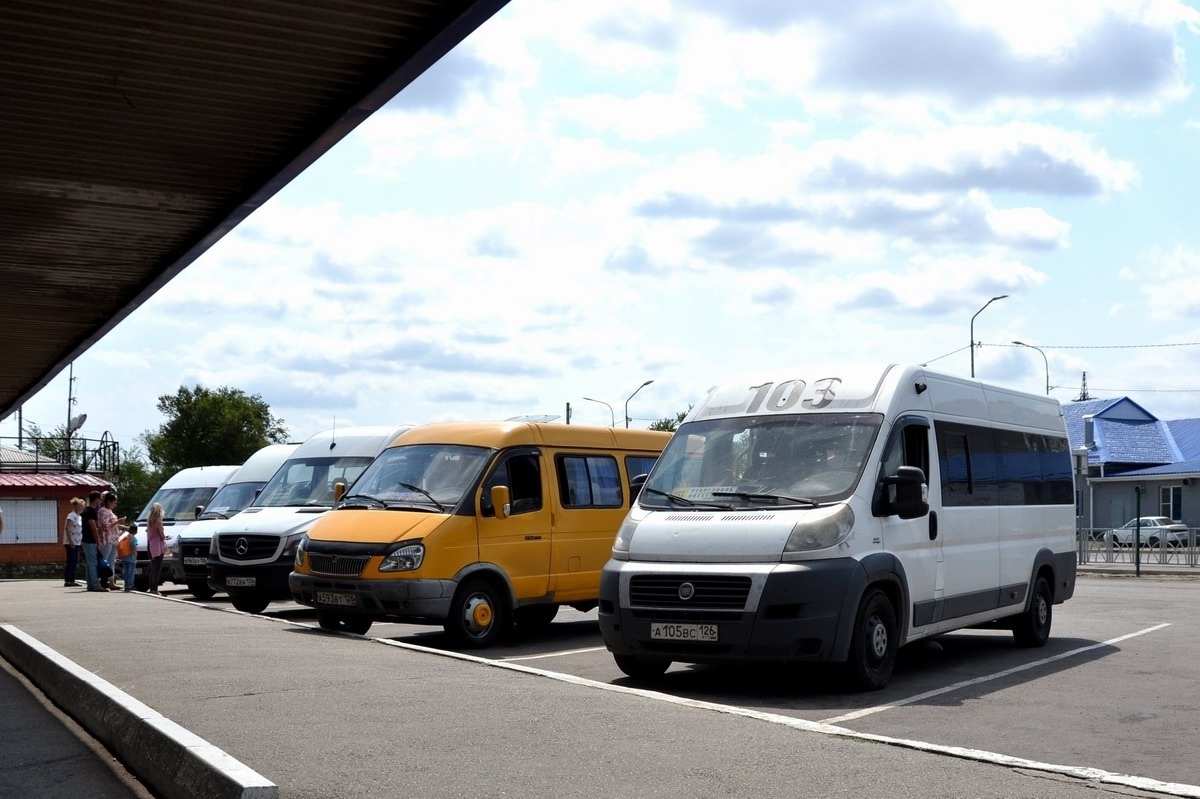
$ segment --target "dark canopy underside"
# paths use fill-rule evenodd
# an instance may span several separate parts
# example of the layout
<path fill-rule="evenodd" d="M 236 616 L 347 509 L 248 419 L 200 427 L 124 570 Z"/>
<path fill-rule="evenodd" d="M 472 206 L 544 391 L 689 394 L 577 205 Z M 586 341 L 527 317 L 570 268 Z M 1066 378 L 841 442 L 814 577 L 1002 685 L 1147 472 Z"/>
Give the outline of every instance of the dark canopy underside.
<path fill-rule="evenodd" d="M 0 419 L 5 418 L 181 270 L 502 7 L 508 0 L 207 0 L 110 0 L 98 4 L 59 0 L 8 0 L 0 6 Z"/>

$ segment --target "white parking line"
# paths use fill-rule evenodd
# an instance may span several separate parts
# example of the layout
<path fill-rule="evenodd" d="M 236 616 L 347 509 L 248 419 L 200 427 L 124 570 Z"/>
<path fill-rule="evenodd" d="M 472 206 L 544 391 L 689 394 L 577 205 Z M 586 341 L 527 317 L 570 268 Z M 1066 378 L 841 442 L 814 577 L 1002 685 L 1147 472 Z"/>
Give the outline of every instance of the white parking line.
<path fill-rule="evenodd" d="M 1071 657 L 1100 648 L 1113 645 L 1122 641 L 1162 629 L 1171 624 L 1163 623 L 1149 628 L 1033 662 L 992 674 L 964 681 L 907 698 L 825 719 L 820 723 L 837 724 L 922 701 L 967 687 L 998 679 L 1046 664 Z"/>
<path fill-rule="evenodd" d="M 533 655 L 501 658 L 497 660 L 505 662 L 510 662 L 534 660 L 594 652 L 599 651 L 605 651 L 606 647 L 592 647 L 579 649 Z"/>

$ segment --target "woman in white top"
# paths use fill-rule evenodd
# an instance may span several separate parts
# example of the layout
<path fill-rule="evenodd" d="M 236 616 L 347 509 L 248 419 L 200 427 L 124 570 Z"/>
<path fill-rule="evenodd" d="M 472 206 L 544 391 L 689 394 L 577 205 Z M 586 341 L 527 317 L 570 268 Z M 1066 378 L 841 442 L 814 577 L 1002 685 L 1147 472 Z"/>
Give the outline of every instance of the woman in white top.
<path fill-rule="evenodd" d="M 76 570 L 80 548 L 82 544 L 82 521 L 81 512 L 87 503 L 82 499 L 77 497 L 70 500 L 71 510 L 65 518 L 62 538 L 66 553 L 66 557 L 64 573 L 64 587 L 80 587 L 80 583 L 76 581 Z"/>

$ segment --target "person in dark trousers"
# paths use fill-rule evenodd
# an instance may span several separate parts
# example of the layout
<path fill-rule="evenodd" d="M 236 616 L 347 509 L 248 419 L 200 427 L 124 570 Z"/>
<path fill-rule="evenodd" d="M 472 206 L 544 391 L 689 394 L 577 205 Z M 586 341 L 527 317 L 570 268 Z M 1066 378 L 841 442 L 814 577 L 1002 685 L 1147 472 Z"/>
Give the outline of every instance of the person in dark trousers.
<path fill-rule="evenodd" d="M 91 592 L 99 592 L 108 590 L 101 583 L 97 570 L 99 553 L 98 546 L 100 533 L 98 525 L 98 509 L 101 499 L 101 492 L 94 491 L 88 494 L 88 503 L 81 514 L 82 525 L 81 536 L 86 565 L 87 590 Z"/>
<path fill-rule="evenodd" d="M 84 509 L 85 503 L 83 499 L 77 497 L 70 500 L 70 505 L 72 509 L 67 515 L 64 521 L 63 536 L 63 542 L 66 557 L 64 569 L 64 587 L 77 587 L 81 585 L 76 579 L 76 573 L 79 553 L 82 545 L 82 529 L 83 525 L 81 513 Z"/>
<path fill-rule="evenodd" d="M 147 548 L 151 561 L 148 576 L 147 591 L 152 594 L 159 595 L 159 583 L 162 563 L 166 545 L 164 519 L 165 514 L 163 506 L 159 503 L 154 503 L 150 511 L 146 527 L 147 543 Z"/>

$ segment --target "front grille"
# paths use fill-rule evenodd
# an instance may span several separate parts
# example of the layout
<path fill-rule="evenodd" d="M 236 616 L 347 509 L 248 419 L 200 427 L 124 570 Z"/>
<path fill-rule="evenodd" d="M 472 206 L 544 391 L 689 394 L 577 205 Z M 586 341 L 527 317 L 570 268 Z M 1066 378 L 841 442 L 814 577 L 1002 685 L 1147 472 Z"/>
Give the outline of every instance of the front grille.
<path fill-rule="evenodd" d="M 309 553 L 308 557 L 311 571 L 315 574 L 335 576 L 352 577 L 359 576 L 369 561 L 370 556 L 352 556 Z"/>
<path fill-rule="evenodd" d="M 746 576 L 698 575 L 662 575 L 641 574 L 632 576 L 630 584 L 630 598 L 632 607 L 646 607 L 694 609 L 744 610 L 751 587 L 751 578 Z M 690 583 L 695 591 L 687 600 L 680 598 L 680 585 Z"/>
<path fill-rule="evenodd" d="M 197 557 L 201 557 L 208 558 L 210 547 L 210 542 L 200 542 L 192 543 L 183 543 L 181 547 L 181 555 L 186 558 Z"/>
<path fill-rule="evenodd" d="M 247 561 L 269 559 L 274 558 L 279 547 L 280 537 L 271 535 L 246 535 L 231 534 L 219 536 L 218 540 L 220 556 L 229 560 L 243 560 Z"/>

